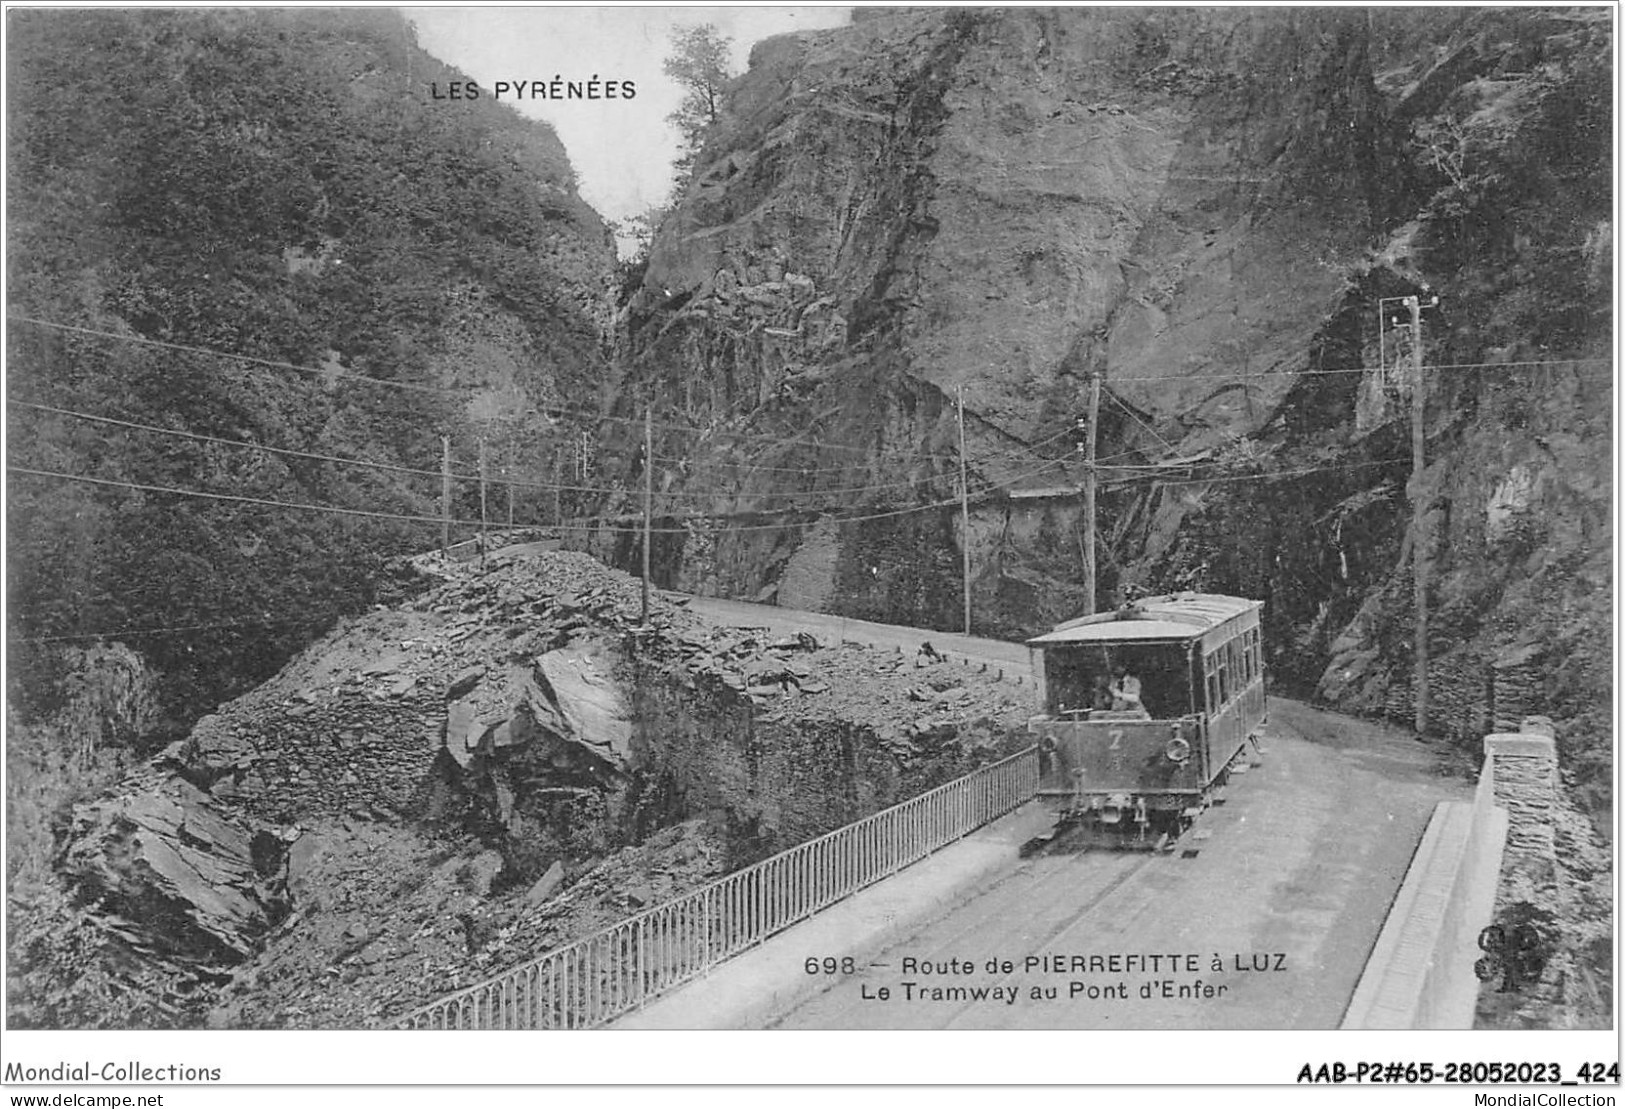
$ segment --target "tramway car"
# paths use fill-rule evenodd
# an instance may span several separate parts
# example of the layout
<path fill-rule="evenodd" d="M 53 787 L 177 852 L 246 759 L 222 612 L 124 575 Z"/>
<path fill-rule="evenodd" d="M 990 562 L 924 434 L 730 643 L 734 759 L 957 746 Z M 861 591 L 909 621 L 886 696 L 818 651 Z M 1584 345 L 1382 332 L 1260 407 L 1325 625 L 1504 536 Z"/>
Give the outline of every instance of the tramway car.
<path fill-rule="evenodd" d="M 1072 620 L 1030 641 L 1041 711 L 1029 724 L 1040 753 L 1039 796 L 1068 824 L 1079 824 L 1122 841 L 1163 844 L 1178 836 L 1208 804 L 1249 741 L 1256 739 L 1267 719 L 1260 631 L 1261 602 L 1213 594 L 1184 593 L 1143 599 L 1115 611 Z"/>

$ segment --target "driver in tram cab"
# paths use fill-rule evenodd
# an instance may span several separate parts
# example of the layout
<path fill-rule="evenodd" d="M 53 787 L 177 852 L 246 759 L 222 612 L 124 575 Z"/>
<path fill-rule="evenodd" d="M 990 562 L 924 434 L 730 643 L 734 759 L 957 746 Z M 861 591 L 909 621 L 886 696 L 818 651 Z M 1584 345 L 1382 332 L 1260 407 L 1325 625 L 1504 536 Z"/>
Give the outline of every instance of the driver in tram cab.
<path fill-rule="evenodd" d="M 1112 711 L 1133 712 L 1149 716 L 1142 699 L 1142 684 L 1139 678 L 1128 671 L 1127 666 L 1119 665 L 1116 669 L 1116 679 L 1111 683 Z"/>
<path fill-rule="evenodd" d="M 1112 690 L 1110 677 L 1105 673 L 1099 673 L 1094 676 L 1088 706 L 1091 710 L 1111 710 L 1115 700 Z"/>

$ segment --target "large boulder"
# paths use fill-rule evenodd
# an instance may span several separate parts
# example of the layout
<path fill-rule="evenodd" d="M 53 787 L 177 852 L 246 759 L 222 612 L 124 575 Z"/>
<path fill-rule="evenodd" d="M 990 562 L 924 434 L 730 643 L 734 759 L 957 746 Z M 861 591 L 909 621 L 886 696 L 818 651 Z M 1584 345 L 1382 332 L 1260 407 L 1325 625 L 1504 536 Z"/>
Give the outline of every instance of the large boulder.
<path fill-rule="evenodd" d="M 284 894 L 286 843 L 277 830 L 250 831 L 231 819 L 205 793 L 181 779 L 149 770 L 135 780 L 133 789 L 74 807 L 72 828 L 62 860 L 62 871 L 79 896 L 95 903 L 114 929 L 138 951 L 208 970 L 231 966 L 252 956 L 260 940 L 286 913 Z"/>

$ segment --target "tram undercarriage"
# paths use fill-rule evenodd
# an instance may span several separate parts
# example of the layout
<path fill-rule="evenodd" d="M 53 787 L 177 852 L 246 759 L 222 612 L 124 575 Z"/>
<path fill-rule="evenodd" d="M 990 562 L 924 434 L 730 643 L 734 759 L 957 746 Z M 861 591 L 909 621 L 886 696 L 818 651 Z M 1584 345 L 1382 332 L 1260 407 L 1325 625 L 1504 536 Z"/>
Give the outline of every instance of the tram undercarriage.
<path fill-rule="evenodd" d="M 1072 854 L 1094 851 L 1171 853 L 1188 842 L 1207 838 L 1203 830 L 1192 831 L 1199 817 L 1209 808 L 1225 804 L 1229 777 L 1246 773 L 1261 766 L 1262 745 L 1255 734 L 1202 792 L 1163 795 L 1099 794 L 1048 798 L 1057 811 L 1056 823 L 1049 832 L 1027 841 L 1020 850 L 1023 858 L 1044 854 Z"/>

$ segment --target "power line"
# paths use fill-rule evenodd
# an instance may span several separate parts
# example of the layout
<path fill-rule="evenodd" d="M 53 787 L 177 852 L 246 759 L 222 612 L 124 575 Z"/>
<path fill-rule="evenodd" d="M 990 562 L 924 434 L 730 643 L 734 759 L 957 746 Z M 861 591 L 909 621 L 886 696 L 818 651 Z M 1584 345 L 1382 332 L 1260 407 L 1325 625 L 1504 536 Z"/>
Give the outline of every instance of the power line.
<path fill-rule="evenodd" d="M 281 501 L 103 478 L 9 465 L 6 472 L 17 474 L 195 498 L 307 511 L 314 511 L 404 522 L 479 526 L 479 521 L 346 508 L 337 506 Z M 827 517 L 828 510 L 842 505 L 825 505 L 756 512 L 740 512 L 725 514 L 698 514 L 676 518 L 689 521 L 754 520 L 764 515 L 816 513 Z M 835 517 L 837 523 L 870 521 L 925 511 L 957 503 L 953 498 L 865 514 Z M 639 533 L 643 530 L 637 527 L 620 528 L 607 523 L 575 523 L 560 521 L 555 523 L 532 525 L 537 527 L 582 532 Z M 775 530 L 787 527 L 814 526 L 818 519 L 801 522 L 733 525 L 729 530 L 742 531 Z M 1033 476 L 1056 463 L 1052 461 L 976 492 L 979 497 Z M 687 534 L 687 527 L 653 529 L 659 534 Z"/>
<path fill-rule="evenodd" d="M 12 402 L 22 407 L 128 428 L 232 446 L 331 462 L 434 477 L 437 472 L 278 448 L 120 420 L 29 402 Z M 413 522 L 445 522 L 445 518 L 386 513 L 324 505 L 313 505 L 126 482 L 13 467 L 14 472 L 196 497 Z M 1243 480 L 1265 480 L 1335 469 L 1387 464 L 1391 460 L 1307 468 L 1252 475 L 1221 475 L 1160 481 L 1165 485 L 1202 484 Z M 829 489 L 772 493 L 767 496 L 802 497 L 836 493 L 855 493 L 918 487 L 913 482 Z M 720 514 L 698 513 L 689 519 L 755 519 L 767 513 L 825 512 L 835 506 L 807 506 L 752 512 Z M 979 497 L 1028 479 L 1056 465 L 1065 465 L 1068 459 L 1049 459 L 1032 469 L 999 482 L 990 481 L 975 494 Z M 518 487 L 601 493 L 625 493 L 624 489 L 529 482 L 509 482 Z M 1186 468 L 1192 464 L 1163 462 L 1140 466 L 1119 463 L 1110 469 L 1145 471 L 1147 475 Z M 949 500 L 850 519 L 876 519 L 902 512 L 923 511 Z M 682 491 L 661 496 L 713 500 L 729 494 Z M 560 523 L 551 525 L 568 530 L 624 530 L 602 525 Z M 1111 481 L 1111 487 L 1121 487 L 1146 480 L 1142 477 Z M 746 526 L 740 530 L 766 530 L 785 525 Z M 451 520 L 463 526 L 474 526 L 474 520 Z M 463 480 L 478 480 L 471 475 L 454 475 Z M 664 534 L 676 533 L 679 529 L 661 529 Z M 1121 452 L 1116 458 L 1138 452 Z"/>
<path fill-rule="evenodd" d="M 293 363 L 75 325 L 12 314 L 7 316 L 8 320 L 72 333 L 104 338 L 306 373 L 342 376 L 381 388 L 414 391 L 446 396 L 463 396 L 464 392 L 372 377 L 336 366 L 311 367 Z M 1612 364 L 1614 359 L 1606 357 L 1528 360 L 1507 362 L 1467 362 L 1428 364 L 1428 370 L 1504 369 L 1567 365 Z M 1363 366 L 1333 369 L 1257 371 L 1224 383 L 1237 385 L 1262 377 L 1309 377 L 1343 374 L 1376 373 L 1381 367 Z M 689 433 L 729 435 L 784 443 L 784 438 L 656 422 L 655 428 Z M 641 425 L 639 420 L 590 412 L 561 405 L 536 406 L 546 412 Z M 1164 382 L 1181 379 L 1167 375 L 1111 376 L 1111 382 Z M 840 444 L 817 444 L 822 447 L 857 450 L 868 449 Z"/>
<path fill-rule="evenodd" d="M 777 530 L 789 527 L 805 527 L 814 526 L 826 519 L 839 523 L 863 522 L 928 511 L 958 504 L 958 498 L 954 497 L 901 508 L 850 516 L 829 516 L 827 510 L 844 506 L 834 505 L 772 510 L 780 514 L 819 513 L 819 518 L 798 522 L 794 521 L 771 524 L 733 526 L 729 530 L 742 531 Z M 981 497 L 1037 475 L 1063 460 L 1049 460 L 1039 466 L 976 491 L 973 496 Z M 698 520 L 752 519 L 770 512 L 744 512 L 728 514 L 698 514 L 687 519 Z M 686 533 L 687 529 L 664 529 L 664 533 Z M 659 534 L 663 529 L 654 529 Z"/>
<path fill-rule="evenodd" d="M 1474 362 L 1430 364 L 1425 368 L 1431 370 L 1496 369 L 1595 364 L 1613 364 L 1613 358 L 1552 359 L 1512 362 Z M 1328 369 L 1314 369 L 1252 372 L 1234 379 L 1214 379 L 1214 385 L 1238 386 L 1255 379 L 1266 377 L 1305 377 L 1309 378 L 1332 375 L 1377 373 L 1382 367 L 1363 366 L 1359 367 Z M 1175 381 L 1190 382 L 1207 380 L 1200 378 L 1180 378 L 1169 375 L 1156 376 L 1113 376 L 1107 379 L 1110 383 L 1133 382 L 1163 382 Z"/>
<path fill-rule="evenodd" d="M 196 441 L 330 463 L 363 467 L 382 471 L 437 478 L 446 476 L 443 472 L 271 446 L 251 440 L 235 440 L 172 428 L 167 428 L 26 401 L 12 401 L 15 406 L 103 424 Z M 916 487 L 920 482 L 910 481 L 859 486 L 770 493 L 765 495 L 790 497 L 825 494 L 874 492 Z M 610 494 L 627 492 L 620 487 L 594 487 L 503 478 L 497 483 L 519 488 Z M 802 470 L 785 467 L 750 467 L 804 474 L 846 471 L 837 467 Z M 665 497 L 692 497 L 696 499 L 713 499 L 721 494 L 683 491 L 661 493 Z M 1027 449 L 1034 450 L 1070 433 L 1071 426 L 1056 434 L 1029 445 Z M 975 460 L 981 466 L 1021 457 L 1012 453 L 1004 459 L 993 457 Z M 453 479 L 470 482 L 479 481 L 478 475 L 453 473 Z M 654 456 L 657 460 L 682 465 L 685 460 Z M 1125 451 L 1102 460 L 1123 457 L 1139 452 Z M 1063 463 L 1064 459 L 1047 460 L 1046 464 Z M 933 459 L 946 456 L 922 456 Z"/>
<path fill-rule="evenodd" d="M 847 473 L 853 466 L 807 467 L 777 466 L 764 465 L 746 461 L 707 460 L 697 464 L 690 458 L 680 458 L 655 454 L 654 460 L 678 466 L 692 465 L 701 470 L 737 469 L 751 473 L 762 472 L 795 474 L 805 476 L 827 473 Z M 1030 461 L 1030 452 L 1071 433 L 1075 428 L 1075 418 L 1068 418 L 1068 427 L 1056 434 L 1035 442 L 1012 448 L 1002 453 L 969 460 L 972 465 L 983 466 L 1016 461 Z M 908 455 L 908 461 L 928 460 L 957 462 L 957 456 L 927 455 Z M 1141 454 L 1139 450 L 1129 450 L 1102 457 L 1101 462 Z M 870 486 L 865 488 L 878 489 L 892 486 Z M 903 483 L 893 487 L 903 487 L 914 483 Z M 1066 460 L 1060 458 L 1045 461 L 1058 462 Z"/>
<path fill-rule="evenodd" d="M 1136 477 L 1117 479 L 1103 484 L 1110 488 L 1124 488 L 1136 485 L 1151 484 L 1162 486 L 1202 485 L 1246 481 L 1267 481 L 1313 473 L 1359 469 L 1403 463 L 1407 459 L 1382 459 L 1351 463 L 1346 463 L 1249 474 L 1230 474 L 1199 477 L 1164 479 L 1149 473 Z M 1147 470 L 1168 469 L 1184 469 L 1184 465 L 1171 465 L 1164 467 L 1143 467 Z M 1067 495 L 1082 494 L 1081 486 L 1076 489 L 1066 489 Z"/>
<path fill-rule="evenodd" d="M 41 471 L 13 466 L 13 472 L 183 496 L 408 522 L 445 523 L 447 518 L 399 514 L 293 502 L 287 502 L 95 478 L 52 471 Z M 220 352 L 202 348 L 41 320 L 15 315 L 12 320 L 71 332 L 105 337 L 276 368 L 315 373 L 333 373 L 388 388 L 404 388 L 443 395 L 458 395 L 451 391 L 375 379 L 334 367 L 318 370 L 296 364 Z M 425 476 L 443 476 L 433 471 L 279 448 L 141 424 L 25 402 L 15 402 L 25 407 L 161 434 L 329 462 Z M 1166 484 L 1195 484 L 1239 480 L 1263 480 L 1339 468 L 1334 466 L 1279 472 L 1275 474 L 1222 476 L 1162 482 Z M 768 494 L 790 497 L 886 491 L 895 488 L 915 488 L 916 482 Z M 1610 359 L 1575 359 L 1520 363 L 1462 363 L 1432 368 L 1470 368 L 1605 363 Z M 627 492 L 619 488 L 578 486 L 553 483 L 511 481 L 505 484 L 526 488 L 610 494 Z M 991 482 L 977 493 L 979 497 L 1026 479 L 1055 465 L 1065 465 L 1065 459 L 1052 459 L 1033 470 L 999 482 Z M 869 515 L 836 518 L 855 522 L 929 510 L 953 501 L 928 503 Z M 784 444 L 784 439 L 748 435 L 743 433 L 660 425 L 666 429 L 701 435 L 717 434 Z M 601 524 L 570 524 L 562 521 L 551 526 L 564 530 L 589 531 L 626 531 Z M 1147 425 L 1119 398 L 1112 396 L 1114 402 L 1172 452 L 1174 447 Z M 688 519 L 754 519 L 764 513 L 736 513 L 732 514 L 696 514 Z M 807 525 L 789 523 L 768 525 L 740 525 L 734 530 L 762 530 Z M 809 506 L 777 510 L 781 513 L 826 512 L 830 506 Z M 686 490 L 662 496 L 713 499 L 719 494 L 692 493 Z M 588 418 L 626 423 L 638 422 L 617 417 L 575 412 Z M 1034 450 L 1069 433 L 1069 428 L 1027 447 Z M 1158 470 L 1180 467 L 1164 463 L 1132 469 Z M 866 449 L 834 444 L 811 444 L 818 447 L 858 450 Z M 1162 378 L 1117 378 L 1113 381 L 1144 380 L 1166 380 Z M 458 525 L 475 526 L 473 520 L 454 520 Z M 473 475 L 455 475 L 461 481 L 477 480 Z M 1317 371 L 1321 373 L 1365 372 L 1357 370 Z M 573 410 L 554 407 L 546 411 L 569 413 Z M 1124 451 L 1101 461 L 1137 453 Z M 666 535 L 687 529 L 658 529 Z M 1113 485 L 1127 484 L 1139 479 L 1126 479 Z M 980 466 L 996 460 L 984 459 Z M 1280 374 L 1276 376 L 1301 376 L 1296 374 Z"/>
<path fill-rule="evenodd" d="M 1149 433 L 1169 451 L 1173 452 L 1175 448 L 1136 414 L 1128 405 L 1109 390 L 1105 391 L 1107 397 L 1135 422 Z"/>
<path fill-rule="evenodd" d="M 92 328 L 66 324 L 18 315 L 8 315 L 7 320 L 75 334 L 107 338 L 174 351 L 233 360 L 269 368 L 291 370 L 303 373 L 331 375 L 348 378 L 379 387 L 444 396 L 462 395 L 456 391 L 404 382 L 379 379 L 335 366 L 316 367 L 240 354 Z"/>
<path fill-rule="evenodd" d="M 479 527 L 479 520 L 382 512 L 327 505 L 282 501 L 93 477 L 17 466 L 7 466 L 7 473 L 58 479 L 95 485 L 195 498 L 297 510 L 331 513 L 375 519 L 441 525 L 448 523 L 469 527 Z M 594 525 L 577 525 L 561 521 L 557 523 L 529 525 L 534 527 L 573 531 L 633 532 L 639 529 Z M 664 529 L 668 533 L 674 533 L 682 529 Z"/>
<path fill-rule="evenodd" d="M 173 634 L 203 630 L 218 630 L 248 627 L 318 626 L 327 620 L 262 620 L 176 626 L 160 628 L 130 629 L 117 629 L 93 633 L 66 635 L 40 636 L 12 639 L 12 643 L 25 644 L 72 641 L 85 639 L 128 638 Z"/>
<path fill-rule="evenodd" d="M 305 511 L 313 511 L 406 522 L 440 524 L 447 522 L 442 517 L 386 513 L 333 506 L 279 501 L 107 479 L 13 466 L 8 469 L 12 473 L 180 496 Z M 875 521 L 956 506 L 957 498 L 948 498 L 900 508 L 846 516 L 828 516 L 827 507 L 775 510 L 778 514 L 815 514 L 811 519 L 800 521 L 780 521 L 769 524 L 730 524 L 727 530 L 739 532 L 766 531 L 815 526 L 827 520 L 839 524 Z M 1239 481 L 1261 481 L 1338 470 L 1351 470 L 1404 461 L 1389 459 L 1255 474 L 1155 481 L 1162 485 L 1200 485 Z M 644 529 L 636 526 L 618 527 L 606 520 L 599 523 L 560 522 L 532 525 L 545 530 L 623 534 L 638 534 Z M 767 513 L 731 513 L 676 517 L 686 523 L 755 519 Z M 990 493 L 1035 475 L 1048 467 L 1040 467 L 975 494 L 984 498 Z M 652 534 L 688 535 L 690 527 L 654 527 Z M 1143 477 L 1110 483 L 1115 488 L 1149 480 Z M 478 521 L 455 519 L 451 523 L 476 528 Z"/>
<path fill-rule="evenodd" d="M 145 424 L 48 405 L 14 400 L 12 405 L 86 421 L 207 443 L 329 463 L 362 467 L 389 472 L 436 478 L 444 477 L 442 472 L 270 446 L 251 440 L 237 440 Z M 609 494 L 628 492 L 619 487 L 596 487 L 505 478 L 493 482 L 515 488 Z M 921 482 L 900 482 L 865 486 L 771 492 L 767 496 L 790 497 L 830 494 L 848 494 L 916 487 Z M 660 496 L 709 500 L 727 494 L 681 490 L 664 492 Z M 478 475 L 452 473 L 454 479 L 467 482 L 480 481 Z"/>
<path fill-rule="evenodd" d="M 1242 481 L 1256 481 L 1271 480 L 1314 473 L 1341 470 L 1352 470 L 1404 463 L 1409 459 L 1380 459 L 1354 463 L 1345 463 L 1253 474 L 1225 475 L 1204 478 L 1196 477 L 1184 479 L 1158 479 L 1150 477 L 1127 479 L 1112 483 L 1115 487 L 1150 481 L 1166 486 L 1224 483 Z"/>
<path fill-rule="evenodd" d="M 445 517 L 389 513 L 325 505 L 282 501 L 93 477 L 10 465 L 9 473 L 179 496 L 297 510 L 349 515 L 367 518 L 440 525 L 446 522 Z M 582 532 L 641 533 L 642 528 L 618 527 L 606 523 L 582 524 L 560 521 L 530 525 L 538 528 Z M 835 518 L 837 522 L 860 522 L 924 511 L 956 502 L 946 500 L 873 513 Z M 754 519 L 770 513 L 699 514 L 678 518 L 693 521 L 740 519 Z M 745 531 L 774 530 L 786 527 L 810 526 L 818 521 L 754 525 L 735 525 L 730 530 Z M 779 513 L 826 513 L 831 506 L 773 510 Z M 653 528 L 658 534 L 687 534 L 689 528 Z M 478 527 L 480 521 L 456 518 L 449 521 L 459 526 Z"/>
<path fill-rule="evenodd" d="M 306 511 L 323 512 L 397 521 L 442 524 L 444 517 L 387 513 L 325 505 L 278 501 L 108 479 L 21 467 L 10 466 L 7 473 L 49 478 L 173 495 Z M 838 523 L 869 521 L 924 511 L 956 503 L 951 499 L 880 512 L 835 518 Z M 529 525 L 540 529 L 637 534 L 643 530 L 636 527 L 618 527 L 607 524 L 577 524 L 561 522 Z M 819 521 L 733 526 L 730 531 L 778 530 L 785 527 L 812 526 Z M 690 520 L 753 519 L 765 513 L 736 513 L 729 516 L 699 514 L 684 518 Z M 689 528 L 654 528 L 654 532 L 660 534 L 688 534 Z M 452 519 L 450 523 L 478 528 L 478 520 Z M 777 511 L 800 513 L 825 511 L 821 509 L 808 508 Z"/>
<path fill-rule="evenodd" d="M 118 638 L 123 639 L 209 630 L 224 630 L 248 627 L 311 627 L 325 624 L 327 620 L 257 620 L 136 629 L 119 629 L 68 635 L 41 636 L 13 639 L 14 644 L 27 644 Z M 1303 468 L 1266 474 L 1238 475 L 1201 479 L 1162 481 L 1158 485 L 1187 485 L 1239 481 L 1268 480 L 1334 470 L 1348 470 L 1401 463 L 1405 459 L 1385 459 L 1357 463 Z M 952 506 L 957 502 L 949 499 L 928 504 L 880 513 L 834 519 L 836 523 L 862 522 Z M 829 517 L 816 520 L 789 524 L 760 525 L 732 530 L 757 530 L 799 526 L 815 526 Z M 72 475 L 58 475 L 16 468 L 18 472 L 74 479 Z M 662 534 L 686 534 L 684 527 L 653 530 Z M 284 507 L 310 508 L 337 511 L 320 506 L 290 505 Z M 603 528 L 610 531 L 629 531 L 637 529 Z M 559 525 L 535 525 L 542 530 Z M 132 484 L 106 481 L 97 483 L 127 485 Z M 423 518 L 436 521 L 440 518 Z"/>
<path fill-rule="evenodd" d="M 221 445 L 263 451 L 274 454 L 420 476 L 441 477 L 441 472 L 269 446 L 255 441 L 233 440 L 177 429 L 154 426 L 47 405 L 13 400 L 10 406 L 42 411 L 92 422 Z M 476 476 L 453 474 L 459 480 L 478 480 Z"/>
<path fill-rule="evenodd" d="M 293 363 L 92 328 L 65 324 L 19 315 L 9 315 L 8 320 L 76 334 L 110 339 L 185 353 L 241 362 L 266 368 L 288 370 L 309 374 L 339 376 L 379 388 L 401 390 L 444 397 L 464 397 L 467 391 L 444 389 L 405 382 L 375 378 L 336 366 L 311 367 Z M 534 411 L 544 415 L 569 417 L 641 427 L 644 421 L 550 404 L 533 404 Z M 694 435 L 716 435 L 783 445 L 792 441 L 780 436 L 761 435 L 715 428 L 710 429 L 655 422 L 656 429 Z M 866 452 L 867 448 L 831 443 L 815 443 L 816 448 Z"/>
<path fill-rule="evenodd" d="M 148 492 L 282 508 L 333 513 L 367 518 L 440 524 L 445 518 L 438 516 L 406 515 L 333 506 L 269 500 L 267 499 L 129 482 L 11 465 L 7 467 L 7 473 L 52 478 L 110 487 L 119 487 Z M 477 526 L 478 521 L 452 520 L 456 524 Z"/>
<path fill-rule="evenodd" d="M 370 377 L 338 366 L 309 367 L 293 363 L 52 321 L 21 315 L 9 315 L 7 320 L 75 334 L 105 338 L 179 352 L 236 361 L 266 368 L 341 377 L 374 387 L 440 396 L 464 396 L 465 392 Z M 1584 358 L 1495 363 L 1449 363 L 1428 366 L 1432 370 L 1487 369 L 1519 369 L 1544 366 L 1611 364 L 1610 358 Z M 657 429 L 691 435 L 720 436 L 746 441 L 767 442 L 782 446 L 792 441 L 786 438 L 713 428 L 707 429 L 675 424 L 655 423 Z M 532 407 L 540 414 L 641 427 L 643 421 L 555 405 L 536 404 Z M 1246 374 L 1245 381 L 1268 377 L 1306 377 L 1377 372 L 1377 367 L 1290 371 L 1262 371 Z M 868 453 L 868 448 L 834 443 L 808 443 L 816 449 Z M 1112 382 L 1167 382 L 1168 376 L 1112 377 Z M 1119 406 L 1171 451 L 1172 447 L 1113 395 Z M 622 490 L 559 486 L 561 490 L 589 492 L 618 492 Z M 957 461 L 949 456 L 914 456 L 943 461 Z M 533 487 L 550 489 L 556 487 L 533 482 Z M 1222 384 L 1245 384 L 1243 378 Z M 1066 431 L 1041 442 L 1050 442 Z"/>

